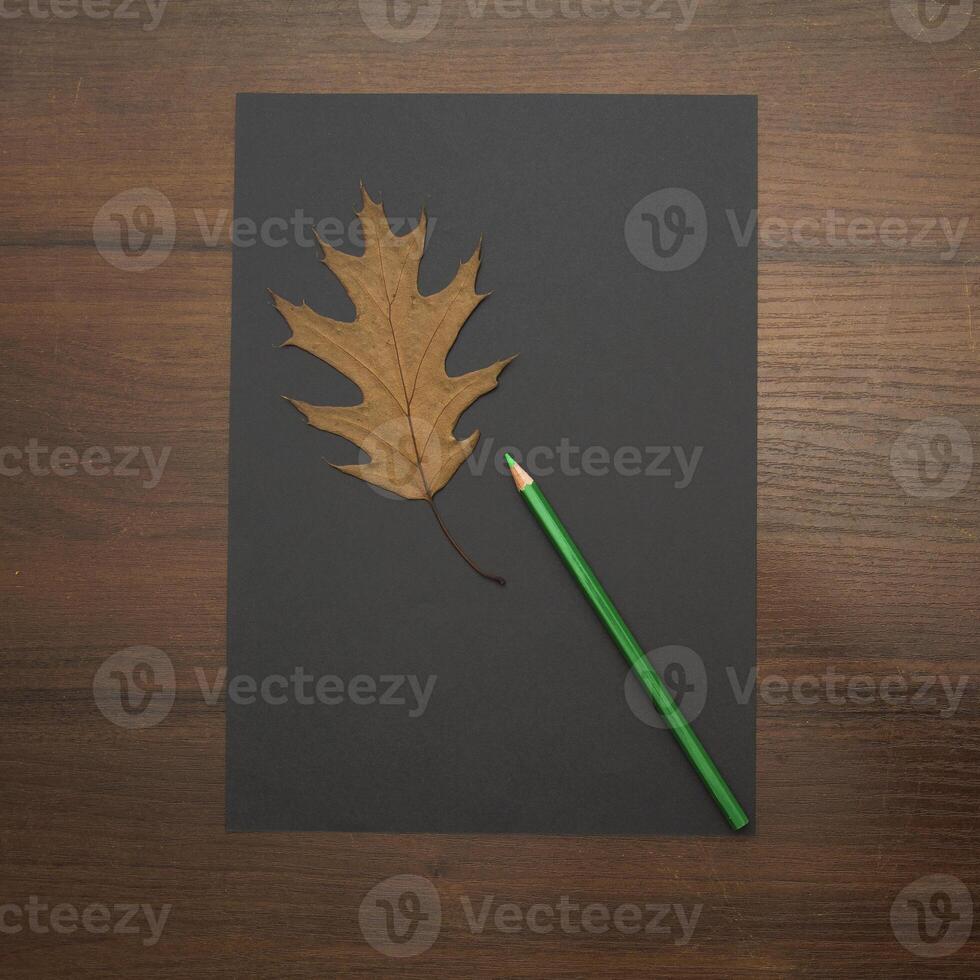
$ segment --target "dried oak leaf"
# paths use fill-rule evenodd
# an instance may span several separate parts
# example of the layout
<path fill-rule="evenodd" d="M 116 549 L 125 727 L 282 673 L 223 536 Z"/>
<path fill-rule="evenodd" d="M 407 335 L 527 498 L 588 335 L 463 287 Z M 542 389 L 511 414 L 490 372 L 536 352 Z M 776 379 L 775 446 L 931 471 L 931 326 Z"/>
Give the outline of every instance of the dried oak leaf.
<path fill-rule="evenodd" d="M 455 377 L 447 375 L 444 362 L 464 323 L 487 295 L 475 292 L 481 246 L 459 267 L 450 285 L 428 296 L 419 291 L 418 274 L 426 239 L 426 216 L 423 210 L 416 228 L 403 236 L 394 235 L 381 204 L 372 200 L 362 185 L 362 208 L 358 213 L 365 247 L 361 256 L 340 252 L 319 239 L 324 263 L 342 283 L 356 310 L 353 323 L 322 316 L 304 304 L 297 306 L 272 293 L 275 304 L 293 333 L 282 345 L 300 347 L 339 370 L 361 389 L 362 402 L 346 407 L 318 406 L 287 398 L 316 428 L 339 435 L 358 446 L 371 458 L 368 463 L 334 467 L 407 499 L 426 499 L 451 543 L 478 572 L 447 531 L 432 501 L 474 449 L 481 435 L 478 430 L 459 441 L 452 432 L 461 414 L 478 398 L 496 387 L 499 374 L 514 357 L 504 358 L 487 367 Z"/>

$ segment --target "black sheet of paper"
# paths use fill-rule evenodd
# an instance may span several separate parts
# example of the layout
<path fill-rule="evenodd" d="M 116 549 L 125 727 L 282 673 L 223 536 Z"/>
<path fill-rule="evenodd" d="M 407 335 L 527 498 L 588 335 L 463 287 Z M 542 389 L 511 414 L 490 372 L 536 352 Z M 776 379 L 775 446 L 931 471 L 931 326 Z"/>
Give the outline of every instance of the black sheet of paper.
<path fill-rule="evenodd" d="M 620 655 L 520 499 L 501 459 L 505 450 L 525 460 L 751 816 L 754 810 L 755 744 L 756 346 L 756 100 L 751 97 L 376 95 L 247 95 L 238 97 L 233 281 L 228 614 L 227 825 L 230 830 L 286 830 L 580 834 L 724 834 L 727 825 L 680 750 L 644 699 Z M 326 464 L 365 461 L 356 446 L 307 425 L 283 394 L 317 404 L 354 404 L 360 393 L 348 379 L 303 350 L 278 347 L 290 335 L 266 289 L 340 320 L 353 320 L 351 301 L 321 260 L 310 226 L 343 250 L 358 253 L 360 180 L 403 233 L 427 210 L 430 228 L 419 280 L 424 294 L 443 288 L 484 235 L 479 292 L 494 291 L 469 319 L 446 364 L 453 375 L 520 353 L 494 390 L 464 413 L 456 434 L 484 433 L 475 453 L 437 497 L 448 527 L 480 564 L 508 579 L 504 589 L 475 576 L 451 549 L 424 502 L 396 500 Z"/>

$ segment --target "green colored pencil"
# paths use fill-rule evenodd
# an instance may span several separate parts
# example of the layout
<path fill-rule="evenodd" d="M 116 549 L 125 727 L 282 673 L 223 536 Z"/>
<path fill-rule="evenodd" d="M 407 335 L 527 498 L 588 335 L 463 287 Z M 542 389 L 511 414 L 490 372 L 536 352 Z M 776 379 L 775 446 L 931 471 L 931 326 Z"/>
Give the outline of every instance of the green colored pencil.
<path fill-rule="evenodd" d="M 504 454 L 518 490 L 637 676 L 732 828 L 738 830 L 748 825 L 748 818 L 729 786 L 680 710 L 662 680 L 650 664 L 643 651 L 541 490 L 526 472 L 509 454 Z"/>

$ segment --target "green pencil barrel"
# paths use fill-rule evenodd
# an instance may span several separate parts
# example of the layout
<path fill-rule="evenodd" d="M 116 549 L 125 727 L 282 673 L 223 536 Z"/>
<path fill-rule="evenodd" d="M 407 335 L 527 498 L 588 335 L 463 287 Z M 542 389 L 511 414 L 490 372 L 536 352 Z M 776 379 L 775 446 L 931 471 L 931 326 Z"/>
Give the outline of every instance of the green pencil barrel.
<path fill-rule="evenodd" d="M 678 707 L 662 680 L 649 663 L 642 649 L 537 484 L 531 482 L 521 493 L 537 520 L 644 686 L 655 706 L 663 717 L 733 829 L 740 829 L 748 824 L 748 818 L 730 788 Z"/>

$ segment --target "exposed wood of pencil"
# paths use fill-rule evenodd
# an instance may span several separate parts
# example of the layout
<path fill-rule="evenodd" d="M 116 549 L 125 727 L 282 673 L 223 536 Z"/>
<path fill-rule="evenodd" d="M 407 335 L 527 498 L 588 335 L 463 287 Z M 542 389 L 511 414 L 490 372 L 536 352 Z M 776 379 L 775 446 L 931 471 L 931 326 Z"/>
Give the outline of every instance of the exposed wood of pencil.
<path fill-rule="evenodd" d="M 534 482 L 527 472 L 517 463 L 513 462 L 510 467 L 512 476 L 518 491 L 522 491 Z"/>

